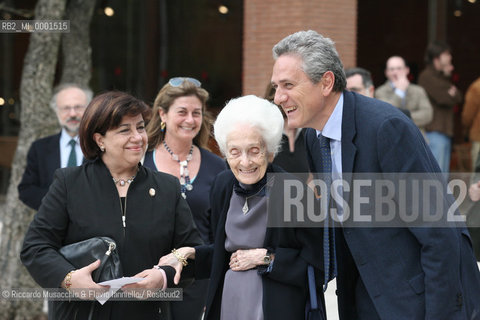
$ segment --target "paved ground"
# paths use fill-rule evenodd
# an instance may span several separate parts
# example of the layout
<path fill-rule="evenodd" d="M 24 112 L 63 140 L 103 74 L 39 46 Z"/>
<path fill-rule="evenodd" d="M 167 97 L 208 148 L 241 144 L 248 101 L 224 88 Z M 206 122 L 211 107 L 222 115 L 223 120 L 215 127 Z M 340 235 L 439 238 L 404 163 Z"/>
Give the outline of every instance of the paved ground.
<path fill-rule="evenodd" d="M 334 279 L 328 283 L 327 292 L 326 290 L 325 294 L 327 317 L 328 320 L 338 320 L 339 318 L 337 308 L 337 298 L 335 293 L 336 287 L 336 280 Z"/>

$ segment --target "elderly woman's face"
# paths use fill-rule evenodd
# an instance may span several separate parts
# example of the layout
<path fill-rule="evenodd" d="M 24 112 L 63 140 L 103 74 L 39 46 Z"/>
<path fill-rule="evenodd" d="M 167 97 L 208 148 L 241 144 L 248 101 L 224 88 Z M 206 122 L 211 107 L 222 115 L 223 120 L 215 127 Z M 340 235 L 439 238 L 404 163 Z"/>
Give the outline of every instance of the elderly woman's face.
<path fill-rule="evenodd" d="M 240 125 L 230 132 L 227 138 L 227 153 L 226 155 L 227 161 L 233 173 L 239 182 L 250 185 L 256 183 L 263 178 L 266 172 L 267 168 L 269 162 L 273 161 L 273 156 L 268 154 L 263 138 L 258 129 L 252 127 L 247 125 Z"/>
<path fill-rule="evenodd" d="M 118 167 L 123 167 L 136 166 L 141 160 L 144 154 L 148 141 L 147 135 L 145 129 L 145 123 L 141 114 L 134 116 L 124 116 L 118 128 L 108 130 L 103 137 L 100 133 L 95 133 L 94 137 L 99 147 L 103 147 L 105 150 L 102 156 L 103 161 L 110 164 L 113 164 Z"/>

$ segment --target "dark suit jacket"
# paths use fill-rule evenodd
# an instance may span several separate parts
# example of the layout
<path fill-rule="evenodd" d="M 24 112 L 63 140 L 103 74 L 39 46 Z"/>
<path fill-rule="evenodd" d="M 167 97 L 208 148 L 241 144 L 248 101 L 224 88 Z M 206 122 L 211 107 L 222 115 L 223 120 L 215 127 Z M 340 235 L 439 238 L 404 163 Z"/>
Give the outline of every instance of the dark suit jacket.
<path fill-rule="evenodd" d="M 54 171 L 60 167 L 60 152 L 59 147 L 60 133 L 39 139 L 33 142 L 27 154 L 27 162 L 25 170 L 18 188 L 19 196 L 20 200 L 30 207 L 36 210 L 40 207 L 41 201 L 47 192 L 50 185 L 53 179 Z"/>
<path fill-rule="evenodd" d="M 322 252 L 315 252 L 318 248 L 317 244 L 321 239 L 321 229 L 296 228 L 267 228 L 264 244 L 264 248 L 270 248 L 275 254 L 275 258 L 271 272 L 263 276 L 263 303 L 264 319 L 287 320 L 304 318 L 305 306 L 307 294 L 307 265 L 321 266 Z M 221 301 L 225 274 L 229 267 L 230 253 L 225 251 L 225 224 L 233 189 L 235 178 L 231 171 L 224 171 L 216 177 L 211 193 L 212 217 L 212 227 L 216 237 L 213 245 L 197 247 L 195 259 L 195 278 L 202 278 L 210 276 L 210 283 L 207 298 L 205 319 L 220 319 Z M 318 275 L 319 282 L 318 287 L 320 287 L 324 275 Z M 275 188 L 275 184 L 271 192 L 281 192 Z M 283 171 L 277 167 L 276 172 Z"/>
<path fill-rule="evenodd" d="M 477 260 L 480 261 L 480 201 L 478 201 L 473 203 L 471 207 L 468 209 L 467 216 L 467 225 L 469 229 L 470 234 L 472 238 L 473 244 L 474 249 Z M 480 181 L 480 151 L 476 161 L 474 170 L 475 174 L 473 180 L 474 183 Z"/>
<path fill-rule="evenodd" d="M 355 307 L 371 300 L 380 319 L 480 319 L 480 274 L 473 255 L 470 237 L 465 227 L 451 228 L 347 228 L 343 229 L 344 238 L 362 280 L 352 286 L 348 279 L 355 266 L 342 265 L 344 261 L 338 260 L 337 293 L 339 297 L 339 307 L 340 319 L 369 319 L 368 314 L 355 314 Z M 344 173 L 420 172 L 439 172 L 440 170 L 421 134 L 414 124 L 397 109 L 386 103 L 349 92 L 344 92 L 341 147 L 342 155 L 342 169 Z M 306 135 L 307 150 L 313 172 L 318 171 L 316 167 L 317 155 L 312 150 L 317 140 L 315 130 L 309 129 Z M 364 284 L 368 295 L 355 297 L 355 290 Z M 351 203 L 350 193 L 344 193 L 344 199 Z"/>
<path fill-rule="evenodd" d="M 23 263 L 37 283 L 45 288 L 58 288 L 66 274 L 75 268 L 57 252 L 60 247 L 97 236 L 107 236 L 115 240 L 120 257 L 124 276 L 132 276 L 157 264 L 160 258 L 175 248 L 202 244 L 187 203 L 181 196 L 179 182 L 175 177 L 140 166 L 136 177 L 129 187 L 126 199 L 126 228 L 122 224 L 122 214 L 118 192 L 110 173 L 100 159 L 75 167 L 58 169 L 51 187 L 27 231 L 20 257 Z M 145 302 L 108 302 L 102 306 L 97 303 L 95 319 L 168 319 L 168 315 L 163 308 L 164 302 L 155 301 Z M 86 319 L 90 304 L 81 302 L 78 319 Z M 174 269 L 166 266 L 170 288 L 173 284 Z M 163 313 L 158 313 L 161 306 Z"/>

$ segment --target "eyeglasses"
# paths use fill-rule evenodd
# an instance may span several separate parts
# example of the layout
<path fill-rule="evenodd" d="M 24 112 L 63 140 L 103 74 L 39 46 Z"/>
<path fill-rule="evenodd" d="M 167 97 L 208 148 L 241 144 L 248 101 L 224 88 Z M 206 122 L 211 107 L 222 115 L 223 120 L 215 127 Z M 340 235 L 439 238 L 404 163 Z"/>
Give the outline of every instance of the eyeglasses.
<path fill-rule="evenodd" d="M 363 93 L 365 91 L 365 87 L 349 87 L 351 88 L 346 88 L 350 91 L 358 93 Z"/>
<path fill-rule="evenodd" d="M 58 107 L 59 111 L 63 113 L 70 113 L 73 109 L 76 113 L 77 112 L 83 111 L 86 107 L 87 106 L 65 106 L 63 107 Z"/>
<path fill-rule="evenodd" d="M 188 77 L 173 77 L 175 78 L 171 78 L 168 83 L 172 86 L 174 87 L 178 87 L 182 85 L 184 81 L 186 81 L 192 84 L 197 87 L 201 87 L 201 82 L 198 80 L 194 78 Z"/>

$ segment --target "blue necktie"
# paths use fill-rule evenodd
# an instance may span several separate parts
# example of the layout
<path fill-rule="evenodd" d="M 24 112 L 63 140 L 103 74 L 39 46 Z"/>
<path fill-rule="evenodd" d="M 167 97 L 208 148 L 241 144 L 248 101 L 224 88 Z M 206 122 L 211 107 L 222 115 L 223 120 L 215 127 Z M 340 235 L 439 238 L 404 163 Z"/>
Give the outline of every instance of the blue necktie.
<path fill-rule="evenodd" d="M 327 186 L 327 202 L 328 206 L 326 216 L 324 223 L 323 245 L 324 257 L 324 268 L 325 272 L 324 279 L 324 291 L 326 291 L 329 281 L 335 277 L 336 273 L 336 262 L 335 243 L 334 230 L 329 214 L 331 199 L 330 194 L 332 167 L 330 143 L 330 139 L 320 134 L 318 135 L 320 150 L 320 168 L 318 168 L 323 175 L 323 178 Z"/>
<path fill-rule="evenodd" d="M 77 165 L 76 152 L 75 148 L 76 142 L 74 139 L 71 139 L 69 143 L 71 146 L 71 151 L 68 159 L 67 166 L 68 167 L 78 166 Z"/>

